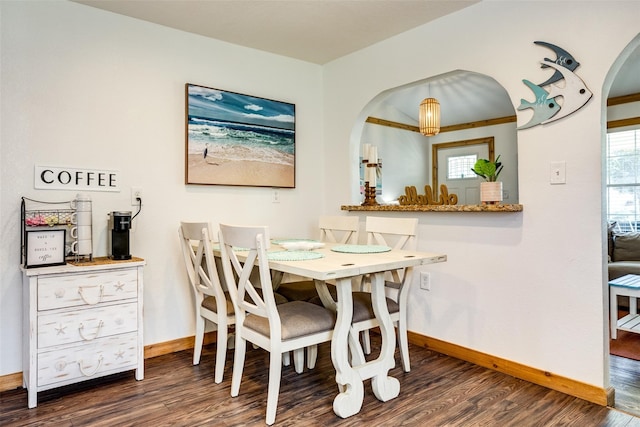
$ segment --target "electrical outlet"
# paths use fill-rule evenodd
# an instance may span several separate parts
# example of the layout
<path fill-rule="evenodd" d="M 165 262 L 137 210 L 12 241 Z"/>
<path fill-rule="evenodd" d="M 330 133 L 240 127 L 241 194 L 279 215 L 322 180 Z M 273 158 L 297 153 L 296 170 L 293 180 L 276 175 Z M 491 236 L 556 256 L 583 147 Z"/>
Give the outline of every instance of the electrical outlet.
<path fill-rule="evenodd" d="M 138 206 L 142 204 L 142 193 L 142 189 L 138 187 L 132 187 L 131 190 L 131 205 L 134 206 Z M 137 197 L 141 199 L 139 202 L 137 199 Z"/>
<path fill-rule="evenodd" d="M 277 189 L 273 189 L 272 198 L 272 203 L 280 203 L 280 197 L 279 190 Z"/>
<path fill-rule="evenodd" d="M 420 275 L 420 287 L 421 289 L 429 291 L 431 289 L 430 272 L 421 272 Z"/>

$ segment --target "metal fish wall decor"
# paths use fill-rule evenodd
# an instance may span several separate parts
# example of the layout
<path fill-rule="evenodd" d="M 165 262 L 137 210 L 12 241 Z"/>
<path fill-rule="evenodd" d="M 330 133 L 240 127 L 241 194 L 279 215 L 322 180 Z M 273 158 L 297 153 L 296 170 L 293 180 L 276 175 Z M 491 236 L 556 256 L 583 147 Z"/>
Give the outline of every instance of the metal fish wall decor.
<path fill-rule="evenodd" d="M 567 116 L 582 108 L 591 98 L 593 94 L 586 86 L 583 80 L 573 72 L 580 64 L 569 52 L 555 45 L 541 41 L 534 41 L 535 44 L 550 48 L 556 55 L 555 61 L 545 57 L 541 64 L 541 68 L 549 68 L 554 70 L 553 75 L 544 82 L 537 85 L 524 78 L 523 83 L 530 88 L 535 96 L 535 101 L 529 101 L 522 99 L 518 111 L 533 109 L 533 115 L 529 122 L 517 128 L 519 130 L 530 128 L 540 124 L 546 124 Z M 562 102 L 557 101 L 561 96 Z"/>

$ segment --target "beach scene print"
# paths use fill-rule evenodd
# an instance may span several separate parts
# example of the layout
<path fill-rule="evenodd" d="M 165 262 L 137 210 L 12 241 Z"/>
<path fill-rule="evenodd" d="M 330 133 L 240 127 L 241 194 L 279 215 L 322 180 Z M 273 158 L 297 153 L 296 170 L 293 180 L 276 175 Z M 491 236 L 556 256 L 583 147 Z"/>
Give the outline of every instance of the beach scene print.
<path fill-rule="evenodd" d="M 291 188 L 295 187 L 295 105 L 191 84 L 186 84 L 187 105 L 186 184 L 209 184 L 255 186 L 282 187 Z"/>

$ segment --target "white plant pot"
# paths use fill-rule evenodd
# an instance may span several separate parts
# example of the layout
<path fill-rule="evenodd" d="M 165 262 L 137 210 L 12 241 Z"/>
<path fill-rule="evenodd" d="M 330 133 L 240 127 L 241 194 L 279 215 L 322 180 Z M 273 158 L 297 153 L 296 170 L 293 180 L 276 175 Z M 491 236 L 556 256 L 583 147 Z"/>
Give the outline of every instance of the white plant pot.
<path fill-rule="evenodd" d="M 481 203 L 486 204 L 497 204 L 503 200 L 502 195 L 502 182 L 480 182 L 480 199 Z"/>

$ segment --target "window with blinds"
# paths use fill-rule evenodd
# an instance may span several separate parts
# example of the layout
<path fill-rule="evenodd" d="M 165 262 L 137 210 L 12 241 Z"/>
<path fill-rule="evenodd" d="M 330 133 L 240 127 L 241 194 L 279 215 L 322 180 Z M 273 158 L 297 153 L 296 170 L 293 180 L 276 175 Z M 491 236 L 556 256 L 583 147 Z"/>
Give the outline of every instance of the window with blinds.
<path fill-rule="evenodd" d="M 447 162 L 447 180 L 461 179 L 476 178 L 477 176 L 471 169 L 475 164 L 477 160 L 477 155 L 465 155 L 461 156 L 454 156 L 448 157 Z"/>
<path fill-rule="evenodd" d="M 640 231 L 640 129 L 608 133 L 606 151 L 606 196 L 607 216 L 609 221 L 616 221 L 618 225 L 618 231 L 626 232 L 633 231 Z"/>

